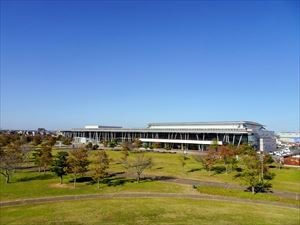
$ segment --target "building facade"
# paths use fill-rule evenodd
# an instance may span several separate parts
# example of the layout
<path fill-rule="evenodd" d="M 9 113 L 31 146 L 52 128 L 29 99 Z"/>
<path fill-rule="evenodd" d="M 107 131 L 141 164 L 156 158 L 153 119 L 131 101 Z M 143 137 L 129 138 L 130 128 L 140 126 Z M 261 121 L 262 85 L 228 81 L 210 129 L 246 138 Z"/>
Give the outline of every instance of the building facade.
<path fill-rule="evenodd" d="M 204 151 L 213 141 L 217 141 L 218 145 L 231 144 L 238 146 L 242 144 L 249 144 L 258 150 L 273 151 L 276 149 L 276 143 L 274 135 L 274 132 L 266 130 L 264 126 L 258 123 L 249 121 L 227 121 L 225 122 L 208 122 L 186 123 L 150 123 L 147 128 L 126 128 L 106 126 L 89 126 L 85 128 L 80 128 L 60 131 L 62 134 L 73 139 L 76 143 L 109 141 L 116 140 L 121 142 L 124 141 L 131 141 L 138 139 L 143 143 L 151 144 L 152 143 L 160 143 L 164 147 L 169 146 L 167 147 L 178 149 L 191 149 Z"/>

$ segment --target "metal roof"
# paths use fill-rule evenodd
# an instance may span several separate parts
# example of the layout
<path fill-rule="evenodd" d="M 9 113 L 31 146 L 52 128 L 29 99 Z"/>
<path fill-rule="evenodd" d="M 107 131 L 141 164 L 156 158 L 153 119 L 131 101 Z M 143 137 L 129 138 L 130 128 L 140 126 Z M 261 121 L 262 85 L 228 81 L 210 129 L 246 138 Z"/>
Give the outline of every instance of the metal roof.
<path fill-rule="evenodd" d="M 139 128 L 100 128 L 96 129 L 96 128 L 91 129 L 81 128 L 73 128 L 75 129 L 65 130 L 61 130 L 61 132 L 127 132 L 148 133 L 197 133 L 236 133 L 234 134 L 247 133 L 252 132 L 252 130 L 243 128 L 237 129 L 176 129 L 159 129 Z"/>
<path fill-rule="evenodd" d="M 172 122 L 152 123 L 148 123 L 148 126 L 172 126 L 189 125 L 222 125 L 239 124 L 247 124 L 259 126 L 263 126 L 263 125 L 256 122 L 250 121 L 215 121 L 213 122 Z"/>

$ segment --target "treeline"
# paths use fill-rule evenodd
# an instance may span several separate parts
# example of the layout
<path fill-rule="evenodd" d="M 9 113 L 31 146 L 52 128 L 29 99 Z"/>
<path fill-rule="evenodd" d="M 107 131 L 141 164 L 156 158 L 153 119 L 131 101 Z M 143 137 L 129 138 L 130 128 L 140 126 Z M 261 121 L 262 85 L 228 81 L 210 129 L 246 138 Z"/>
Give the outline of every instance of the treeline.
<path fill-rule="evenodd" d="M 48 137 L 44 137 L 34 149 L 25 147 L 27 145 L 19 141 L 23 136 L 16 137 L 9 138 L 10 141 L 3 141 L 0 150 L 0 172 L 5 178 L 7 183 L 9 183 L 13 173 L 25 163 L 28 162 L 33 162 L 40 173 L 43 169 L 44 174 L 48 171 L 54 172 L 60 179 L 60 183 L 63 184 L 63 177 L 68 174 L 72 176 L 75 189 L 78 177 L 82 176 L 89 172 L 93 180 L 97 183 L 99 187 L 101 179 L 107 177 L 110 163 L 110 160 L 105 150 L 101 150 L 97 152 L 94 160 L 90 161 L 88 158 L 88 152 L 89 146 L 87 145 L 82 148 L 69 150 L 69 152 L 65 151 L 60 151 L 53 155 L 52 153 L 52 149 L 58 138 Z M 145 169 L 152 167 L 152 159 L 142 154 L 137 155 L 134 159 L 129 160 L 128 156 L 130 151 L 139 147 L 141 143 L 138 139 L 133 142 L 122 142 L 122 154 L 120 161 L 126 169 L 132 171 L 136 176 L 138 183 L 142 174 Z M 32 139 L 29 143 L 33 141 Z"/>
<path fill-rule="evenodd" d="M 262 192 L 268 191 L 272 186 L 270 182 L 274 177 L 276 175 L 269 170 L 274 161 L 270 155 L 264 152 L 257 151 L 252 147 L 248 145 L 242 145 L 238 147 L 231 145 L 227 145 L 219 146 L 215 141 L 210 147 L 206 155 L 201 157 L 196 158 L 201 162 L 204 169 L 211 173 L 211 172 L 218 173 L 228 173 L 235 172 L 234 178 L 237 178 L 243 181 L 247 185 L 249 190 L 253 193 Z"/>

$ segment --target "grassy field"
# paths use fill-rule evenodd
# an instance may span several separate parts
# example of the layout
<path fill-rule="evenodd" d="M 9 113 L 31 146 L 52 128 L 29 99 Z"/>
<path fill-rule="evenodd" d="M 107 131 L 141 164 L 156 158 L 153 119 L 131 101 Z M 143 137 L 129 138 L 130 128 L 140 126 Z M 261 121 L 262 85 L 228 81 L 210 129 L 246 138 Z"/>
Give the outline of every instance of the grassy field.
<path fill-rule="evenodd" d="M 300 207 L 300 201 L 295 199 L 290 199 L 277 196 L 271 194 L 261 193 L 257 193 L 253 195 L 251 192 L 246 192 L 241 190 L 235 189 L 228 189 L 219 187 L 207 186 L 200 186 L 196 189 L 201 193 L 212 195 L 215 195 L 233 197 L 247 199 L 260 200 L 269 201 L 280 202 L 285 203 L 299 205 Z"/>
<path fill-rule="evenodd" d="M 73 188 L 72 178 L 66 175 L 64 185 L 60 185 L 57 177 L 50 173 L 42 174 L 35 172 L 24 171 L 22 172 L 18 172 L 13 179 L 13 183 L 5 184 L 3 178 L 1 178 L 0 199 L 2 201 L 29 198 L 66 195 L 87 194 L 107 193 L 122 192 L 152 192 L 175 193 L 189 193 L 192 191 L 192 187 L 178 184 L 173 184 L 171 185 L 167 183 L 156 181 L 143 181 L 138 183 L 133 180 L 125 179 L 113 179 L 109 182 L 101 184 L 101 189 L 97 190 L 97 185 L 90 181 L 79 182 L 78 181 L 76 189 Z"/>
<path fill-rule="evenodd" d="M 204 181 L 224 182 L 227 183 L 241 184 L 239 180 L 233 178 L 234 172 L 227 174 L 226 173 L 220 174 L 215 174 L 212 172 L 208 172 L 202 168 L 201 163 L 197 161 L 194 157 L 190 156 L 187 158 L 185 168 L 182 168 L 180 158 L 183 157 L 179 154 L 158 153 L 150 152 L 146 155 L 153 158 L 154 166 L 150 169 L 146 170 L 147 174 L 159 176 L 170 176 L 182 178 L 186 178 Z M 271 182 L 273 185 L 273 189 L 277 190 L 286 191 L 296 192 L 300 193 L 300 170 L 296 168 L 288 168 L 280 169 L 274 168 L 270 170 L 276 174 L 275 178 Z M 111 167 L 112 170 L 117 171 L 122 171 L 123 169 L 121 165 L 116 163 L 120 160 L 121 152 L 117 151 L 108 151 L 110 157 L 113 161 Z M 134 157 L 138 154 L 131 153 L 129 157 Z M 93 152 L 90 157 L 93 158 Z"/>
<path fill-rule="evenodd" d="M 145 225 L 150 224 L 183 224 L 181 225 L 195 224 L 234 225 L 239 224 L 248 225 L 246 224 L 267 225 L 295 225 L 299 224 L 300 216 L 298 209 L 293 209 L 267 205 L 235 203 L 227 202 L 186 199 L 174 199 L 162 198 L 160 199 L 110 199 L 75 201 L 25 206 L 10 207 L 1 209 L 1 223 L 6 225 L 13 224 L 43 224 L 47 225 L 54 224 L 74 225 L 105 224 L 141 224 Z"/>
<path fill-rule="evenodd" d="M 76 189 L 73 189 L 71 176 L 66 176 L 64 185 L 59 185 L 59 179 L 50 172 L 45 174 L 26 170 L 21 171 L 19 169 L 14 176 L 11 184 L 5 184 L 3 176 L 0 176 L 0 197 L 1 201 L 17 199 L 51 196 L 98 193 L 119 192 L 129 191 L 134 192 L 152 192 L 175 193 L 192 193 L 192 187 L 183 185 L 166 183 L 157 181 L 152 181 L 137 183 L 132 180 L 116 179 L 112 178 L 112 180 L 101 185 L 101 189 L 97 190 L 96 185 L 90 180 L 86 179 L 78 182 Z M 238 183 L 238 181 L 233 179 L 233 173 L 227 174 L 217 174 L 209 173 L 203 169 L 198 161 L 191 157 L 186 161 L 187 163 L 184 169 L 181 165 L 180 159 L 181 155 L 177 154 L 159 153 L 148 152 L 147 156 L 152 157 L 155 165 L 150 169 L 146 170 L 145 173 L 157 176 L 168 176 L 195 179 L 202 181 L 210 181 L 232 183 Z M 292 168 L 287 169 L 272 169 L 277 175 L 272 182 L 274 188 L 279 190 L 300 192 L 300 175 L 299 170 Z M 120 163 L 121 151 L 108 151 L 111 161 L 110 172 L 125 172 L 124 168 Z M 92 151 L 89 155 L 91 162 L 94 158 L 96 151 Z M 136 157 L 137 153 L 130 153 L 130 158 Z"/>

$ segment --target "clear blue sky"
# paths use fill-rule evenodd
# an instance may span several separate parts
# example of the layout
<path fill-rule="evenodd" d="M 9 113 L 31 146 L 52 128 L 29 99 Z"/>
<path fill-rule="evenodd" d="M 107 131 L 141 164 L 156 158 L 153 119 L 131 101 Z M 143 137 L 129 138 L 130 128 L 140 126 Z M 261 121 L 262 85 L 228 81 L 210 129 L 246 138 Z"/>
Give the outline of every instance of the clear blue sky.
<path fill-rule="evenodd" d="M 278 131 L 291 131 L 299 129 L 299 1 L 140 1 L 15 1 L 1 1 L 1 128 L 22 129 L 43 127 L 50 129 L 81 127 L 87 124 L 120 125 L 131 127 L 145 127 L 147 122 L 251 120 L 265 124 L 270 129 Z"/>

